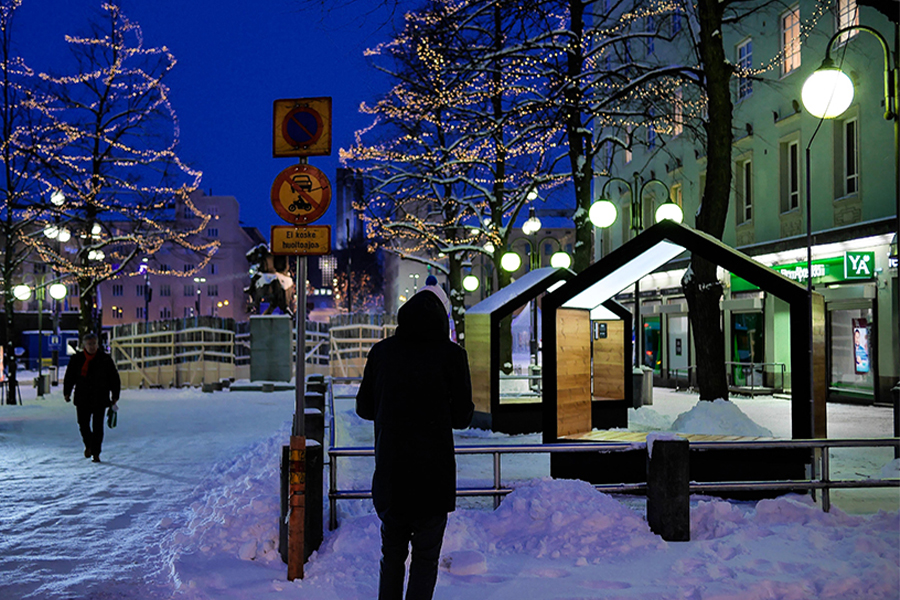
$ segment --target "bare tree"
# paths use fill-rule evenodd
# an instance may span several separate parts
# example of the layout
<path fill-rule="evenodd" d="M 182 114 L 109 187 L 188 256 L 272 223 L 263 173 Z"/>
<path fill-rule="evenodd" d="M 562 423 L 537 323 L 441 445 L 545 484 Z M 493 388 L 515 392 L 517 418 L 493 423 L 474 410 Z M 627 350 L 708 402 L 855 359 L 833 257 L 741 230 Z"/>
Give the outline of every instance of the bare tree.
<path fill-rule="evenodd" d="M 125 16 L 116 4 L 104 4 L 102 13 L 85 36 L 67 36 L 77 68 L 75 75 L 41 75 L 53 102 L 41 108 L 50 140 L 39 148 L 46 179 L 66 195 L 64 204 L 51 207 L 58 227 L 70 230 L 74 247 L 71 254 L 36 237 L 28 243 L 53 268 L 78 280 L 80 299 L 80 331 L 98 328 L 97 288 L 102 281 L 137 272 L 136 257 L 156 252 L 165 244 L 175 244 L 198 254 L 200 260 L 192 273 L 204 266 L 219 245 L 202 241 L 199 236 L 210 219 L 191 204 L 188 194 L 198 186 L 202 174 L 183 163 L 177 155 L 178 125 L 164 80 L 176 63 L 168 48 L 145 47 L 140 27 Z M 171 228 L 177 196 L 199 217 L 196 228 L 181 232 Z"/>

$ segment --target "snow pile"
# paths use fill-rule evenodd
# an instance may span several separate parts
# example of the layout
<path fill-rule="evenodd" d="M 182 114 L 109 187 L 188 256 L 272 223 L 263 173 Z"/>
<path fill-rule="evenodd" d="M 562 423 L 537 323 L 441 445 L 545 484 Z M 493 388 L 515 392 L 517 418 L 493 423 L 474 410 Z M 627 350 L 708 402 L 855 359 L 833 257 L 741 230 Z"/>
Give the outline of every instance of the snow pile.
<path fill-rule="evenodd" d="M 681 414 L 677 417 L 671 427 L 672 431 L 689 434 L 723 435 L 753 437 L 773 437 L 772 431 L 757 424 L 744 414 L 735 403 L 721 399 L 717 399 L 711 402 L 707 401 L 700 401 L 689 411 Z"/>
<path fill-rule="evenodd" d="M 594 562 L 625 557 L 637 551 L 662 548 L 666 544 L 650 531 L 642 516 L 605 494 L 600 493 L 584 481 L 543 478 L 520 483 L 494 512 L 465 511 L 449 525 L 445 539 L 445 551 L 476 550 L 493 554 L 523 554 L 535 557 L 566 558 L 589 560 Z"/>
<path fill-rule="evenodd" d="M 884 479 L 893 478 L 900 478 L 900 459 L 894 459 L 882 467 L 880 471 L 880 478 Z"/>

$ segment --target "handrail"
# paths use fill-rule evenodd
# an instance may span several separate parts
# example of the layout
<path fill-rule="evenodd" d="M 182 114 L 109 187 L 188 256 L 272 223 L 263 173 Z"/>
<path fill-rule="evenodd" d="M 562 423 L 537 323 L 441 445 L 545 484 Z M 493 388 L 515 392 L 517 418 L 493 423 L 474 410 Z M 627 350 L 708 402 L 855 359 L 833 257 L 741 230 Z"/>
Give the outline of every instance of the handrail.
<path fill-rule="evenodd" d="M 819 449 L 820 474 L 819 479 L 793 480 L 690 483 L 690 492 L 708 492 L 770 490 L 822 490 L 822 508 L 824 512 L 830 512 L 830 489 L 839 489 L 882 487 L 900 487 L 900 479 L 831 480 L 828 448 L 850 448 L 892 446 L 900 449 L 900 438 L 885 438 L 871 439 L 854 438 L 848 439 L 777 440 L 734 442 L 690 442 L 691 449 L 701 450 L 782 449 Z M 481 445 L 459 446 L 455 448 L 456 454 L 491 454 L 493 458 L 493 488 L 457 488 L 457 495 L 462 497 L 493 496 L 495 509 L 499 505 L 501 497 L 511 492 L 513 488 L 501 486 L 500 457 L 505 454 L 580 452 L 618 452 L 646 448 L 646 442 L 587 442 L 579 443 L 505 445 Z M 336 500 L 372 498 L 371 490 L 338 490 L 337 483 L 337 457 L 374 456 L 374 447 L 333 447 L 329 448 L 329 529 L 337 528 Z M 605 492 L 646 492 L 646 483 L 623 484 L 594 485 L 595 489 Z M 332 444 L 334 431 L 332 426 Z"/>

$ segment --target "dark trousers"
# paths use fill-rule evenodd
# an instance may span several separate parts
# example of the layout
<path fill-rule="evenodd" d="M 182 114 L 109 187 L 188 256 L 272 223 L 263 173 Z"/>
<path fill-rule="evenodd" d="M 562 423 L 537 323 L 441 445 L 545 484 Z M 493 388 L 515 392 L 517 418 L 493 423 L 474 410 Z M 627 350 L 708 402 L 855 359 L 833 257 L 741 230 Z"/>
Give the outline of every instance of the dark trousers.
<path fill-rule="evenodd" d="M 379 591 L 378 600 L 401 600 L 403 596 L 403 587 L 405 572 L 405 563 L 412 544 L 412 558 L 406 596 L 406 600 L 431 600 L 438 575 L 438 565 L 444 532 L 447 522 L 447 515 L 443 514 L 410 521 L 393 517 L 386 513 L 381 515 L 382 557 L 380 565 Z"/>
<path fill-rule="evenodd" d="M 89 449 L 93 456 L 99 456 L 102 444 L 104 432 L 104 423 L 105 409 L 102 407 L 86 406 L 76 406 L 78 426 L 86 449 Z"/>

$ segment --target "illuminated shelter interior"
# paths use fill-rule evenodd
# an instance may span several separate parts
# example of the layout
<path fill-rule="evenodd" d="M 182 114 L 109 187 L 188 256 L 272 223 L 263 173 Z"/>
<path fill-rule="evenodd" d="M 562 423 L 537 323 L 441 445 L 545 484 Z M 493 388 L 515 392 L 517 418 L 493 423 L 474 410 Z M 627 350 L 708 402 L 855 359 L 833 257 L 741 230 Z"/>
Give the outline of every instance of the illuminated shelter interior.
<path fill-rule="evenodd" d="M 603 304 L 644 277 L 686 251 L 699 253 L 719 266 L 743 278 L 788 304 L 790 313 L 791 363 L 793 382 L 791 393 L 792 436 L 795 440 L 826 436 L 825 403 L 825 376 L 824 301 L 821 295 L 814 292 L 811 302 L 806 288 L 712 237 L 682 224 L 664 221 L 649 228 L 543 298 L 543 418 L 542 429 L 544 443 L 555 443 L 566 437 L 590 432 L 592 396 L 590 338 L 581 341 L 580 337 L 591 330 L 590 321 L 600 319 Z M 812 308 L 814 389 L 810 390 L 810 303 Z"/>
<path fill-rule="evenodd" d="M 501 343 L 501 321 L 543 294 L 576 275 L 571 271 L 563 268 L 545 267 L 530 271 L 507 286 L 489 296 L 466 311 L 465 347 L 468 355 L 475 412 L 473 427 L 508 433 L 520 433 L 540 431 L 542 415 L 539 401 L 504 404 L 500 403 Z"/>

